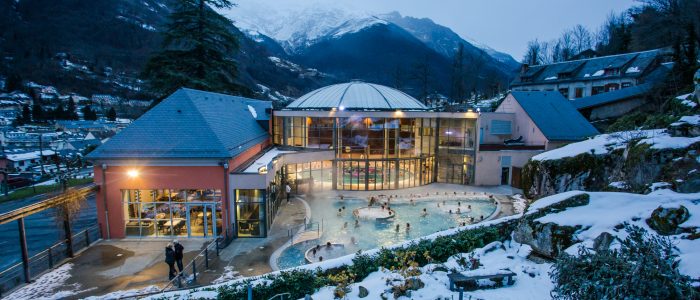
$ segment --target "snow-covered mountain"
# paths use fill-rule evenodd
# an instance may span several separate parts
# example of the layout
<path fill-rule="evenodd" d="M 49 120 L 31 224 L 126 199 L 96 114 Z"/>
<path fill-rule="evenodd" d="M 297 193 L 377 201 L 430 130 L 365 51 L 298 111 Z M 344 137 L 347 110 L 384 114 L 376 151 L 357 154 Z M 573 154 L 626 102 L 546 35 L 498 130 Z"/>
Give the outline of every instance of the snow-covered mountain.
<path fill-rule="evenodd" d="M 460 43 L 464 44 L 466 48 L 483 50 L 487 55 L 504 64 L 508 68 L 516 69 L 519 64 L 510 55 L 495 50 L 470 39 L 463 38 L 449 28 L 438 24 L 428 18 L 418 18 L 403 16 L 396 12 L 385 13 L 381 14 L 359 10 L 346 4 L 342 6 L 338 4 L 318 3 L 309 6 L 284 11 L 258 2 L 244 2 L 237 7 L 224 13 L 232 19 L 238 27 L 252 37 L 267 36 L 276 41 L 290 54 L 297 53 L 305 48 L 310 46 L 326 37 L 339 37 L 344 34 L 357 32 L 365 28 L 380 24 L 392 23 L 402 28 L 410 33 L 437 52 L 451 58 Z"/>
<path fill-rule="evenodd" d="M 426 18 L 421 19 L 401 16 L 398 12 L 379 14 L 335 3 L 324 2 L 302 7 L 282 9 L 260 2 L 241 1 L 236 8 L 221 12 L 234 21 L 235 25 L 277 57 L 317 70 L 340 81 L 358 78 L 400 88 L 417 97 L 427 94 L 424 87 L 416 83 L 417 65 L 429 65 L 429 93 L 436 92 L 449 95 L 451 90 L 451 61 L 459 44 L 464 44 L 464 58 L 467 63 L 479 67 L 467 68 L 464 80 L 468 82 L 468 90 L 492 93 L 495 86 L 505 87 L 517 69 L 518 63 L 508 55 L 484 46 L 476 46 L 453 31 Z M 284 49 L 284 53 L 279 53 L 279 48 Z"/>

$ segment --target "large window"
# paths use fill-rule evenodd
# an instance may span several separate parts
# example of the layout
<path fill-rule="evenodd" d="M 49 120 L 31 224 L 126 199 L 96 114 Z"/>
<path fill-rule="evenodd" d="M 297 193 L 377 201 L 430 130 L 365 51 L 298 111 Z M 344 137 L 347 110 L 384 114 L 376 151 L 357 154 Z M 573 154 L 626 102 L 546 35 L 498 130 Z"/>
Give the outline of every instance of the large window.
<path fill-rule="evenodd" d="M 222 226 L 221 189 L 133 189 L 131 190 L 122 190 L 122 199 L 124 212 L 125 232 L 126 236 L 155 237 L 187 236 L 194 237 L 213 237 L 222 232 Z"/>
<path fill-rule="evenodd" d="M 251 189 L 236 189 L 236 220 L 237 224 L 236 228 L 239 237 L 264 237 L 266 232 L 265 227 L 265 190 Z"/>

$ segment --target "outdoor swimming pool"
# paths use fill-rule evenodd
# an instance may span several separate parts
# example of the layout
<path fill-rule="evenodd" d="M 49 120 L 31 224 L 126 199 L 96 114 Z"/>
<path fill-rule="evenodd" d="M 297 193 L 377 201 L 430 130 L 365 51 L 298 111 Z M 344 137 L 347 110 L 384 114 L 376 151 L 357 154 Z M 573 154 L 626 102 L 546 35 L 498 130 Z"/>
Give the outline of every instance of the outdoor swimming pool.
<path fill-rule="evenodd" d="M 424 196 L 420 198 L 414 198 L 414 203 L 410 202 L 410 198 L 391 199 L 389 205 L 395 212 L 395 217 L 388 221 L 360 218 L 356 228 L 353 210 L 368 206 L 368 199 L 348 198 L 340 200 L 338 196 L 318 196 L 314 198 L 306 199 L 311 209 L 311 222 L 317 222 L 322 229 L 321 239 L 295 244 L 282 252 L 277 262 L 280 269 L 288 268 L 305 264 L 304 252 L 310 248 L 327 242 L 345 244 L 344 253 L 334 253 L 334 257 L 394 244 L 413 239 L 458 226 L 463 223 L 471 224 L 471 216 L 474 222 L 479 222 L 482 218 L 487 218 L 496 211 L 496 203 L 482 193 L 474 195 Z M 410 230 L 406 231 L 406 223 L 410 223 Z M 424 207 L 428 215 L 422 216 Z M 398 223 L 399 231 L 395 231 Z M 337 215 L 340 208 L 341 216 Z M 381 202 L 387 202 L 385 197 Z M 323 257 L 326 260 L 333 257 Z M 472 210 L 467 210 L 470 205 Z M 456 214 L 459 208 L 460 214 Z"/>

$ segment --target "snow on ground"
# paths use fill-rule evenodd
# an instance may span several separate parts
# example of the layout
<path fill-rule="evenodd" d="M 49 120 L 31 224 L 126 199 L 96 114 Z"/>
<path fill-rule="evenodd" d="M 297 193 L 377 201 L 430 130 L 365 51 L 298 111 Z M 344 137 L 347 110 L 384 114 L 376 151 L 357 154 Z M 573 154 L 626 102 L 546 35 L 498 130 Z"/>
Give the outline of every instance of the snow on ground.
<path fill-rule="evenodd" d="M 618 181 L 614 182 L 611 182 L 608 186 L 619 189 L 628 189 L 629 187 L 629 185 L 624 181 Z"/>
<path fill-rule="evenodd" d="M 681 103 L 682 104 L 692 108 L 696 107 L 699 104 L 693 100 L 694 94 L 692 93 L 690 93 L 688 94 L 681 95 L 676 97 L 676 99 L 680 101 Z"/>
<path fill-rule="evenodd" d="M 155 293 L 160 292 L 161 288 L 152 285 L 139 289 L 134 289 L 114 292 L 107 294 L 99 296 L 93 296 L 82 299 L 84 300 L 115 300 L 120 299 L 151 293 Z M 190 294 L 195 294 L 198 292 L 193 292 Z"/>
<path fill-rule="evenodd" d="M 613 229 L 617 225 L 626 222 L 646 229 L 650 233 L 654 232 L 646 223 L 646 219 L 650 217 L 653 211 L 658 207 L 677 208 L 682 205 L 687 208 L 690 214 L 690 218 L 680 226 L 687 227 L 700 227 L 700 193 L 694 193 L 684 194 L 665 189 L 655 191 L 646 195 L 626 193 L 606 192 L 590 192 L 590 204 L 583 206 L 569 208 L 561 212 L 548 214 L 536 220 L 545 224 L 550 222 L 565 226 L 582 225 L 584 229 L 577 231 L 575 236 L 585 244 L 589 244 L 604 231 L 620 238 L 625 238 L 626 231 Z M 685 235 L 675 235 L 671 237 L 679 248 L 680 270 L 681 272 L 694 278 L 700 277 L 700 240 L 690 240 L 681 238 Z M 530 206 L 530 210 L 547 206 L 566 199 L 559 194 L 541 199 Z M 581 243 L 578 243 L 567 249 L 567 253 L 575 253 Z M 543 200 L 547 200 L 548 205 L 536 205 Z"/>
<path fill-rule="evenodd" d="M 527 206 L 528 200 L 524 198 L 521 194 L 517 194 L 512 197 L 513 201 L 513 205 L 514 211 L 516 214 L 520 214 L 524 212 Z"/>
<path fill-rule="evenodd" d="M 25 286 L 17 290 L 5 298 L 6 300 L 21 299 L 31 299 L 35 300 L 44 299 L 61 299 L 90 290 L 91 289 L 81 290 L 80 284 L 66 284 L 66 281 L 71 277 L 70 272 L 73 266 L 71 263 L 67 263 L 54 270 L 47 273 L 41 276 L 32 283 Z"/>
<path fill-rule="evenodd" d="M 235 279 L 239 278 L 242 276 L 236 270 L 235 272 L 232 266 L 226 266 L 224 269 L 224 273 L 218 278 L 211 283 L 216 284 L 221 283 Z"/>
<path fill-rule="evenodd" d="M 590 194 L 590 201 L 588 205 L 568 208 L 557 212 L 552 212 L 537 219 L 541 223 L 554 223 L 564 226 L 582 226 L 575 234 L 575 238 L 581 242 L 566 249 L 567 253 L 576 254 L 579 245 L 592 245 L 594 239 L 602 233 L 607 232 L 620 238 L 625 238 L 626 231 L 615 229 L 618 224 L 627 223 L 641 227 L 654 234 L 645 221 L 657 207 L 676 208 L 682 205 L 690 211 L 690 218 L 681 225 L 685 227 L 700 227 L 700 193 L 684 194 L 668 190 L 659 190 L 646 195 L 614 192 L 593 192 L 571 191 L 543 198 L 532 203 L 524 214 L 528 215 L 577 195 Z M 514 285 L 491 289 L 482 289 L 465 293 L 465 299 L 549 299 L 553 284 L 548 273 L 551 267 L 549 263 L 538 264 L 527 259 L 531 247 L 511 241 L 492 243 L 470 253 L 480 260 L 480 267 L 475 270 L 468 270 L 458 263 L 460 257 L 469 257 L 467 253 L 455 255 L 442 265 L 448 270 L 452 269 L 477 274 L 493 274 L 509 270 L 517 274 Z M 422 275 L 418 276 L 426 286 L 412 293 L 410 299 L 418 299 L 456 298 L 459 294 L 449 291 L 447 272 L 435 271 L 436 263 L 421 267 Z M 682 273 L 695 278 L 700 277 L 700 240 L 689 240 L 684 238 L 686 234 L 669 236 L 677 245 L 680 262 L 679 269 Z M 380 299 L 380 293 L 390 288 L 387 284 L 387 280 L 401 278 L 400 274 L 384 269 L 371 274 L 363 280 L 350 286 L 352 290 L 347 299 L 359 299 L 359 285 L 366 288 L 371 292 L 366 299 Z M 402 247 L 422 239 L 433 240 L 438 237 L 453 234 L 459 230 L 477 228 L 519 218 L 522 214 L 444 231 L 411 241 L 388 247 L 390 249 Z M 318 263 L 297 267 L 306 270 L 327 269 L 351 264 L 355 254 Z M 197 292 L 179 291 L 155 296 L 153 298 L 172 298 L 179 296 L 183 299 L 193 298 L 193 293 L 203 293 Z M 332 299 L 334 287 L 329 286 L 321 289 L 311 296 L 315 299 Z M 243 278 L 209 286 L 214 289 L 219 286 L 240 284 Z M 264 283 L 269 280 L 260 276 L 252 278 L 254 285 Z M 378 248 L 364 252 L 370 255 L 377 254 Z M 203 298 L 214 298 L 215 294 L 206 293 Z M 405 296 L 398 299 L 409 299 Z"/>
<path fill-rule="evenodd" d="M 672 123 L 671 126 L 676 126 L 681 125 L 685 123 L 692 125 L 700 125 L 700 115 L 694 115 L 690 116 L 684 116 L 680 118 L 678 122 Z"/>
<path fill-rule="evenodd" d="M 665 182 L 653 182 L 649 187 L 652 192 L 655 191 L 663 189 L 668 189 L 672 187 L 673 186 L 669 183 Z"/>
<path fill-rule="evenodd" d="M 551 160 L 555 160 L 567 157 L 573 157 L 583 153 L 592 153 L 596 155 L 606 154 L 613 150 L 625 148 L 630 141 L 641 139 L 638 143 L 650 145 L 652 149 L 676 149 L 685 148 L 695 143 L 700 142 L 700 137 L 673 137 L 663 129 L 654 129 L 650 130 L 639 130 L 618 132 L 598 135 L 590 139 L 579 142 L 569 144 L 563 147 L 552 150 L 536 155 L 531 159 L 540 161 Z M 685 119 L 689 121 L 695 120 L 690 117 Z"/>

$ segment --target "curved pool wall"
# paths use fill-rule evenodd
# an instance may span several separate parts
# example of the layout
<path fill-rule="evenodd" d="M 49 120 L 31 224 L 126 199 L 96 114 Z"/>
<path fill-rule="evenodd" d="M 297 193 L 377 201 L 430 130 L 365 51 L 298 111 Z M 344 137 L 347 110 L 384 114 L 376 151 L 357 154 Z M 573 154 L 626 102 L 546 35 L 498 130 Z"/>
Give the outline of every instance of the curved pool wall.
<path fill-rule="evenodd" d="M 498 213 L 496 201 L 482 194 L 466 196 L 462 195 L 432 196 L 417 198 L 411 203 L 410 198 L 391 199 L 389 205 L 391 209 L 396 211 L 396 217 L 389 221 L 359 220 L 359 227 L 355 227 L 355 218 L 352 213 L 354 209 L 367 206 L 369 202 L 365 199 L 348 197 L 340 201 L 337 196 L 324 196 L 307 198 L 307 202 L 311 209 L 311 221 L 322 223 L 322 234 L 320 239 L 301 243 L 291 246 L 287 244 L 284 249 L 279 249 L 279 254 L 269 260 L 272 265 L 277 261 L 277 266 L 273 265 L 273 269 L 284 269 L 301 265 L 306 263 L 304 255 L 308 249 L 319 244 L 323 245 L 327 242 L 344 244 L 347 254 L 395 244 L 408 240 L 417 238 L 458 226 L 463 223 L 472 224 L 470 217 L 474 217 L 474 223 L 479 222 L 482 215 L 485 220 L 490 219 Z M 425 217 L 421 216 L 424 208 L 428 211 Z M 410 223 L 410 230 L 406 231 L 406 223 Z M 471 211 L 466 212 L 468 205 L 472 207 Z M 462 214 L 455 214 L 458 207 Z M 387 198 L 381 198 L 380 202 L 386 202 Z M 337 215 L 339 208 L 342 215 Z M 399 231 L 395 231 L 398 223 Z"/>

